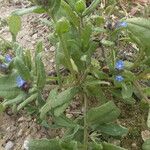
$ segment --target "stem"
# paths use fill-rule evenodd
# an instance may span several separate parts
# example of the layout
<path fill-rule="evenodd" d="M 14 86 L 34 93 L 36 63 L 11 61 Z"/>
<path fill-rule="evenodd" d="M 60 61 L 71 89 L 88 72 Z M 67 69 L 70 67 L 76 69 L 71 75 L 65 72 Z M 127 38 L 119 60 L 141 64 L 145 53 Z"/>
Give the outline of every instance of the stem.
<path fill-rule="evenodd" d="M 16 35 L 12 34 L 12 42 L 16 42 Z"/>
<path fill-rule="evenodd" d="M 56 64 L 56 74 L 57 72 L 58 82 L 59 86 L 62 86 L 62 79 L 60 71 L 60 66 L 58 62 L 57 63 L 57 58 L 58 50 L 57 48 L 55 56 Z"/>
<path fill-rule="evenodd" d="M 87 117 L 87 109 L 88 105 L 87 100 L 87 96 L 84 92 L 84 150 L 87 150 L 88 146 L 88 130 Z"/>

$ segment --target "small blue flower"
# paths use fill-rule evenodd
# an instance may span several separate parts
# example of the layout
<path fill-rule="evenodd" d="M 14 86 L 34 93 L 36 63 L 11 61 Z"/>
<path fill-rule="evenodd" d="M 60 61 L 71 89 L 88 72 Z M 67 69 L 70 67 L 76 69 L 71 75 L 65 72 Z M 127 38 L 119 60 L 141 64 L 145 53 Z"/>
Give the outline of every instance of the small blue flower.
<path fill-rule="evenodd" d="M 125 79 L 120 75 L 117 75 L 115 78 L 116 81 L 121 82 Z"/>
<path fill-rule="evenodd" d="M 119 22 L 116 26 L 116 28 L 123 27 L 127 27 L 128 23 L 127 25 L 127 22 L 123 21 L 124 22 Z"/>
<path fill-rule="evenodd" d="M 120 60 L 118 60 L 115 65 L 115 68 L 119 70 L 123 70 L 124 68 L 124 61 Z"/>
<path fill-rule="evenodd" d="M 5 61 L 6 63 L 10 63 L 12 60 L 12 59 L 11 55 L 7 54 L 5 57 Z"/>
<path fill-rule="evenodd" d="M 16 81 L 17 85 L 19 88 L 23 86 L 24 84 L 25 83 L 26 83 L 25 79 L 24 81 L 21 76 L 17 76 Z"/>

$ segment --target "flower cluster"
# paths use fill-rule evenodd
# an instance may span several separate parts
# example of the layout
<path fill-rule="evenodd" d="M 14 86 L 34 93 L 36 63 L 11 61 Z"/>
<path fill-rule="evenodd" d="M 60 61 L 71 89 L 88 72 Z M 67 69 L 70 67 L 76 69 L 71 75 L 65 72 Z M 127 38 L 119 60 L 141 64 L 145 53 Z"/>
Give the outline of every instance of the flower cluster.
<path fill-rule="evenodd" d="M 119 70 L 120 71 L 124 69 L 125 65 L 124 66 L 124 61 L 120 60 L 118 60 L 115 65 L 115 69 Z M 124 80 L 124 79 L 121 75 L 117 75 L 115 78 L 116 81 L 120 82 Z"/>

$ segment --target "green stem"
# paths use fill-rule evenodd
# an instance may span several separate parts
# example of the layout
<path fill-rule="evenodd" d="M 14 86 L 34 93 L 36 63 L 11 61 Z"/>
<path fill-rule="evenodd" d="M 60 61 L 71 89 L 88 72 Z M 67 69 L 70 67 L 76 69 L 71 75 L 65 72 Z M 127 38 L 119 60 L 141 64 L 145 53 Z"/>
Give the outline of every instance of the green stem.
<path fill-rule="evenodd" d="M 57 48 L 55 56 L 56 64 L 56 74 L 57 72 L 58 82 L 59 86 L 62 86 L 62 79 L 60 71 L 60 66 L 57 60 L 57 54 L 59 53 L 58 50 Z"/>
<path fill-rule="evenodd" d="M 88 130 L 87 117 L 87 109 L 88 105 L 87 100 L 87 96 L 84 92 L 84 150 L 87 150 L 88 148 Z"/>
<path fill-rule="evenodd" d="M 16 42 L 16 35 L 12 34 L 12 42 Z"/>

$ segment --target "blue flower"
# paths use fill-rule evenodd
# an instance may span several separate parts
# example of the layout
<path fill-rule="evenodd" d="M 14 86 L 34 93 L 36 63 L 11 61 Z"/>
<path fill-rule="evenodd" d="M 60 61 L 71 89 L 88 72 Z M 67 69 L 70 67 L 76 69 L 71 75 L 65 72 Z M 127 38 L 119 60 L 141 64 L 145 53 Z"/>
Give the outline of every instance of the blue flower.
<path fill-rule="evenodd" d="M 116 28 L 123 27 L 127 27 L 128 23 L 127 25 L 127 22 L 123 21 L 124 22 L 119 22 L 116 26 Z"/>
<path fill-rule="evenodd" d="M 116 81 L 121 82 L 125 79 L 120 75 L 117 75 L 115 78 Z"/>
<path fill-rule="evenodd" d="M 124 61 L 120 60 L 118 60 L 115 65 L 115 68 L 119 70 L 123 70 L 124 68 Z"/>
<path fill-rule="evenodd" d="M 24 81 L 21 76 L 17 76 L 16 81 L 17 85 L 19 88 L 23 86 L 24 84 L 25 83 L 26 83 L 25 79 Z"/>
<path fill-rule="evenodd" d="M 6 63 L 10 63 L 12 60 L 12 59 L 11 55 L 7 54 L 5 57 L 5 61 Z"/>

